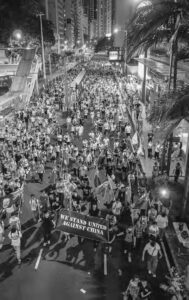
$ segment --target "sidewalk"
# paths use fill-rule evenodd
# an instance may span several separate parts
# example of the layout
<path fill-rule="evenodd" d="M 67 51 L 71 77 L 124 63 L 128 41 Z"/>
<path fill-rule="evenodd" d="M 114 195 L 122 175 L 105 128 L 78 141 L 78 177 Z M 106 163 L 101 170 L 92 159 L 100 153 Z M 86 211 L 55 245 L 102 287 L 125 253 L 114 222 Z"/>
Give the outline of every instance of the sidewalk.
<path fill-rule="evenodd" d="M 47 76 L 46 79 L 46 81 L 52 81 L 57 78 L 64 75 L 65 73 L 65 71 L 62 66 L 62 69 L 57 71 L 56 72 L 52 74 Z M 69 63 L 67 66 L 67 72 L 75 67 L 78 63 L 79 62 L 75 62 L 73 63 Z M 43 86 L 45 83 L 43 78 L 39 83 L 39 89 L 43 88 Z"/>
<path fill-rule="evenodd" d="M 141 115 L 142 121 L 143 126 L 142 131 L 141 141 L 145 154 L 144 156 L 140 156 L 141 163 L 144 170 L 145 170 L 146 176 L 148 178 L 152 176 L 152 172 L 154 163 L 154 160 L 148 158 L 148 151 L 147 147 L 148 143 L 148 132 L 149 134 L 152 130 L 152 126 L 147 122 L 146 117 L 146 110 L 145 105 L 141 102 L 140 102 L 142 109 Z M 133 114 L 134 116 L 134 111 Z"/>

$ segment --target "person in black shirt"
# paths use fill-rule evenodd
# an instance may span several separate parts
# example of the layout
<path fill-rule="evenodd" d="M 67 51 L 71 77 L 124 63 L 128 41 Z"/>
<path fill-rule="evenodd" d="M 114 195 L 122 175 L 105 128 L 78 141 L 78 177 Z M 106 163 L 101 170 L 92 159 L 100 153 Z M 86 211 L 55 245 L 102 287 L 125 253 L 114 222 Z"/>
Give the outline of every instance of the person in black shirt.
<path fill-rule="evenodd" d="M 89 211 L 90 216 L 97 217 L 99 217 L 100 213 L 100 211 L 96 203 L 93 202 L 91 205 L 91 207 Z"/>
<path fill-rule="evenodd" d="M 152 291 L 151 290 L 150 285 L 149 287 L 148 283 L 146 279 L 141 279 L 141 280 L 139 284 L 139 289 L 140 287 L 139 293 L 140 299 L 150 300 L 151 298 Z"/>
<path fill-rule="evenodd" d="M 47 211 L 45 211 L 43 217 L 42 227 L 44 239 L 44 244 L 42 245 L 47 246 L 45 245 L 50 244 L 51 232 L 54 226 L 53 221 L 52 223 L 52 218 L 49 212 Z"/>
<path fill-rule="evenodd" d="M 88 182 L 85 182 L 83 188 L 83 201 L 88 201 L 90 194 L 91 189 L 87 183 Z"/>

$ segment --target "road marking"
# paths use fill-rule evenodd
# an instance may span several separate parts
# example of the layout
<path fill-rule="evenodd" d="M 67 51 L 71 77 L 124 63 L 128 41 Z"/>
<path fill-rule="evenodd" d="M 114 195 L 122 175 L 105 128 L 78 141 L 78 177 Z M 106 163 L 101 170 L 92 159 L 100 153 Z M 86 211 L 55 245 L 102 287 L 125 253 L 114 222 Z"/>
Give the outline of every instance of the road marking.
<path fill-rule="evenodd" d="M 25 248 L 26 247 L 31 243 L 35 236 L 37 232 L 37 231 L 41 228 L 37 227 L 36 228 L 33 232 L 32 234 L 27 240 L 25 244 Z"/>
<path fill-rule="evenodd" d="M 40 262 L 43 250 L 43 248 L 41 248 L 36 262 L 35 267 L 34 269 L 37 270 Z"/>

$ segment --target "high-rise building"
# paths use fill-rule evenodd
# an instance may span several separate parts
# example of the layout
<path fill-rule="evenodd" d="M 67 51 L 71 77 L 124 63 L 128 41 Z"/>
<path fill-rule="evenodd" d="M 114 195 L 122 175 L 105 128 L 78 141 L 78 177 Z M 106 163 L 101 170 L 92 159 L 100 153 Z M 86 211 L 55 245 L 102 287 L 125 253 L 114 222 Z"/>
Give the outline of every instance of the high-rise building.
<path fill-rule="evenodd" d="M 84 45 L 84 39 L 83 22 L 84 13 L 83 8 L 83 4 L 82 0 L 75 0 L 73 1 L 74 19 L 74 32 L 75 46 L 76 46 L 80 47 Z"/>
<path fill-rule="evenodd" d="M 97 24 L 96 17 L 96 0 L 90 0 L 88 1 L 89 5 L 88 17 L 89 19 L 89 40 L 93 40 L 92 39 L 96 38 L 96 28 Z"/>
<path fill-rule="evenodd" d="M 112 32 L 112 0 L 106 0 L 106 34 L 107 36 L 111 36 Z"/>
<path fill-rule="evenodd" d="M 65 0 L 41 0 L 45 8 L 45 12 L 46 18 L 53 22 L 54 27 L 54 31 L 56 42 L 55 48 L 59 54 L 60 54 L 64 47 L 65 37 L 66 39 L 65 33 L 66 35 L 65 28 Z"/>
<path fill-rule="evenodd" d="M 89 24 L 88 15 L 84 14 L 83 13 L 82 20 L 82 26 L 83 30 L 84 40 L 88 38 L 89 34 Z"/>
<path fill-rule="evenodd" d="M 74 17 L 74 0 L 65 0 L 65 6 L 66 24 L 66 40 L 68 48 L 68 49 L 72 49 L 75 45 L 74 26 L 75 28 Z"/>
<path fill-rule="evenodd" d="M 97 0 L 97 37 L 100 38 L 107 36 L 111 36 L 112 32 L 112 0 Z"/>
<path fill-rule="evenodd" d="M 95 18 L 95 0 L 91 0 L 87 1 L 89 2 L 89 21 L 93 21 Z"/>
<path fill-rule="evenodd" d="M 86 15 L 88 15 L 89 7 L 89 0 L 82 0 L 82 3 L 85 16 Z"/>
<path fill-rule="evenodd" d="M 132 10 L 136 4 L 134 1 L 130 0 L 112 0 L 112 7 L 113 5 L 112 13 L 113 23 L 112 21 L 113 27 L 113 31 L 114 33 L 115 28 L 117 32 L 114 35 L 114 46 L 117 47 L 123 47 L 125 39 L 127 26 L 128 21 L 132 14 Z"/>

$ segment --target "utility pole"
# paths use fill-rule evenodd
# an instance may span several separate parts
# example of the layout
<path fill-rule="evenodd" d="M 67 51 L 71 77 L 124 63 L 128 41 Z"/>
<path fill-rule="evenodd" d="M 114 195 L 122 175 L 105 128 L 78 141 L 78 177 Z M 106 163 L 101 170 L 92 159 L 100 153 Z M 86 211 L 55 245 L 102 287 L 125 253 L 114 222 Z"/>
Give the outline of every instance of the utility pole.
<path fill-rule="evenodd" d="M 41 39 L 42 55 L 42 59 L 43 71 L 43 75 L 45 81 L 46 79 L 46 71 L 45 62 L 45 58 L 44 43 L 43 32 L 42 17 L 44 14 L 42 13 L 40 13 L 36 16 L 39 16 L 40 20 L 40 25 L 41 35 Z"/>
<path fill-rule="evenodd" d="M 126 77 L 127 75 L 127 60 L 128 50 L 127 52 L 128 44 L 128 35 L 127 28 L 125 28 L 125 41 L 124 45 L 125 43 L 124 48 L 124 70 Z"/>
<path fill-rule="evenodd" d="M 49 54 L 49 74 L 52 75 L 52 69 L 51 58 L 51 54 Z"/>
<path fill-rule="evenodd" d="M 64 85 L 65 89 L 65 101 L 66 109 L 68 112 L 69 98 L 68 100 L 69 94 L 68 96 L 69 92 L 68 84 L 67 75 L 67 59 L 68 58 L 64 57 L 64 62 L 65 76 L 64 75 L 65 82 L 64 80 L 65 86 Z"/>

